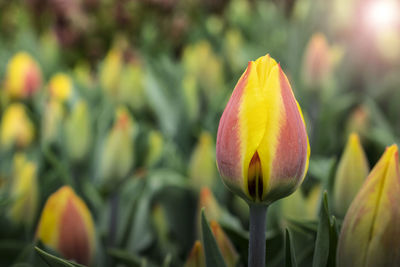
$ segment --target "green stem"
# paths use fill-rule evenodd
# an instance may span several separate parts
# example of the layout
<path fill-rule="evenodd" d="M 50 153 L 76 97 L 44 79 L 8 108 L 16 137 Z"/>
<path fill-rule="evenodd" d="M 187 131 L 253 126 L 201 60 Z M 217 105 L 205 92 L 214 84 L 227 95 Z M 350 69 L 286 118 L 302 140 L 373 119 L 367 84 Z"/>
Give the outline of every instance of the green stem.
<path fill-rule="evenodd" d="M 250 212 L 250 227 L 249 248 L 248 267 L 265 267 L 266 237 L 265 233 L 266 221 L 266 215 L 268 206 L 265 205 L 249 204 Z"/>

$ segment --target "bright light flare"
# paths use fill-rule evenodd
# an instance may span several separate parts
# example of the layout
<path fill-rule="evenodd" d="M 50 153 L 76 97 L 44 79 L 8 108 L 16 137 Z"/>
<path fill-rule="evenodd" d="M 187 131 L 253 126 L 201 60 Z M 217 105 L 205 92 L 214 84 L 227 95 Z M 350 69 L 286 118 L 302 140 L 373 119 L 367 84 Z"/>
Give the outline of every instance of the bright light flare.
<path fill-rule="evenodd" d="M 389 29 L 395 27 L 399 26 L 400 16 L 400 5 L 398 1 L 392 0 L 374 0 L 367 3 L 364 10 L 364 24 L 370 29 L 374 31 L 380 31 Z"/>

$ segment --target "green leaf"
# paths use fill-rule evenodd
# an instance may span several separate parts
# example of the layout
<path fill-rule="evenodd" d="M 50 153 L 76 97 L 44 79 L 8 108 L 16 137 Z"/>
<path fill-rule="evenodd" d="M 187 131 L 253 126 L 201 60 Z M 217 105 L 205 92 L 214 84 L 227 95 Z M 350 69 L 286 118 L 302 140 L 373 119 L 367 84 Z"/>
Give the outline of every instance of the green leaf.
<path fill-rule="evenodd" d="M 226 265 L 223 258 L 220 250 L 217 244 L 213 234 L 206 219 L 204 212 L 204 207 L 201 212 L 201 222 L 202 230 L 203 244 L 205 252 L 206 264 L 207 267 L 226 267 Z"/>
<path fill-rule="evenodd" d="M 35 247 L 35 249 L 42 259 L 46 262 L 48 266 L 53 267 L 84 267 L 84 265 L 79 264 L 68 261 L 55 256 L 48 253 L 41 249 L 37 247 Z"/>
<path fill-rule="evenodd" d="M 291 236 L 289 231 L 286 227 L 285 234 L 285 267 L 297 267 L 297 263 L 294 249 Z"/>
<path fill-rule="evenodd" d="M 318 227 L 317 236 L 315 246 L 313 261 L 313 267 L 322 267 L 327 266 L 328 259 L 329 253 L 330 229 L 331 228 L 329 211 L 328 207 L 328 203 L 327 192 L 325 191 L 323 195 L 322 203 L 320 211 L 320 219 Z"/>
<path fill-rule="evenodd" d="M 329 253 L 328 262 L 327 266 L 331 267 L 335 267 L 336 265 L 336 252 L 338 240 L 339 233 L 336 219 L 333 215 L 332 217 L 330 227 L 329 249 Z"/>
<path fill-rule="evenodd" d="M 107 252 L 110 256 L 118 262 L 124 264 L 128 266 L 134 267 L 138 267 L 142 266 L 143 261 L 144 260 L 140 258 L 129 252 L 117 249 L 108 249 Z"/>

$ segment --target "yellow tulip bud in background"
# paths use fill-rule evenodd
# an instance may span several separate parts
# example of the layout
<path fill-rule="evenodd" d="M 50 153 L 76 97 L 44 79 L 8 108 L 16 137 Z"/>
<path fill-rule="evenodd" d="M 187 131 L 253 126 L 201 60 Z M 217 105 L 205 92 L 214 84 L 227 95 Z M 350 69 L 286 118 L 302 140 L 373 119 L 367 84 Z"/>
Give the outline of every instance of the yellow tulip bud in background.
<path fill-rule="evenodd" d="M 134 122 L 128 110 L 123 107 L 119 107 L 116 112 L 115 122 L 111 130 L 104 141 L 100 162 L 100 178 L 104 181 L 111 179 L 117 179 L 115 181 L 123 178 L 127 176 L 134 162 L 134 152 L 133 148 L 134 144 L 133 135 L 135 127 Z"/>
<path fill-rule="evenodd" d="M 137 111 L 142 109 L 146 104 L 146 100 L 144 82 L 144 76 L 145 74 L 143 69 L 139 62 L 135 61 L 136 62 L 130 62 L 124 66 L 122 70 L 120 75 L 118 87 L 117 98 L 118 103 L 125 104 L 132 108 L 133 110 Z"/>
<path fill-rule="evenodd" d="M 65 125 L 65 129 L 66 147 L 69 157 L 75 160 L 79 160 L 83 159 L 88 152 L 91 144 L 92 134 L 91 123 L 89 111 L 88 107 L 85 101 L 81 100 L 75 104 L 72 110 L 71 114 L 66 118 Z"/>
<path fill-rule="evenodd" d="M 190 75 L 187 75 L 183 78 L 182 83 L 183 94 L 185 101 L 185 108 L 187 116 L 190 122 L 194 121 L 198 118 L 200 109 L 200 99 L 199 92 L 198 83 L 195 76 L 192 74 L 188 74 Z"/>
<path fill-rule="evenodd" d="M 41 140 L 43 144 L 49 144 L 55 142 L 59 139 L 60 133 L 60 129 L 62 129 L 62 125 L 64 120 L 65 113 L 65 109 L 62 103 L 55 99 L 50 99 L 46 104 L 43 111 L 42 118 L 42 138 Z"/>
<path fill-rule="evenodd" d="M 68 186 L 64 186 L 50 196 L 46 202 L 42 212 L 36 234 L 37 239 L 41 241 L 47 246 L 59 252 L 64 258 L 75 261 L 81 264 L 90 265 L 92 261 L 95 251 L 95 230 L 93 220 L 89 210 L 81 198 L 75 194 L 74 190 Z"/>
<path fill-rule="evenodd" d="M 160 131 L 153 130 L 149 132 L 148 137 L 148 150 L 145 161 L 145 166 L 150 167 L 151 167 L 157 164 L 160 160 L 162 156 L 163 152 L 164 144 L 163 137 Z"/>
<path fill-rule="evenodd" d="M 188 169 L 190 180 L 191 185 L 197 190 L 205 186 L 206 187 L 212 188 L 215 180 L 216 175 L 215 156 L 215 152 L 213 140 L 211 135 L 207 132 L 203 132 L 200 136 L 197 144 L 192 153 L 190 160 Z"/>
<path fill-rule="evenodd" d="M 70 77 L 67 75 L 63 73 L 56 73 L 51 79 L 48 86 L 50 97 L 61 102 L 65 102 L 66 101 L 72 96 L 73 90 L 73 83 Z"/>
<path fill-rule="evenodd" d="M 220 250 L 224 260 L 227 266 L 236 266 L 237 263 L 239 259 L 239 256 L 236 250 L 231 242 L 225 233 L 217 222 L 217 221 L 214 220 L 210 222 L 210 226 L 218 246 Z"/>
<path fill-rule="evenodd" d="M 31 96 L 40 89 L 41 85 L 41 72 L 40 68 L 38 64 L 28 53 L 24 52 L 19 52 L 13 56 L 8 63 L 6 72 L 5 83 L 5 89 L 9 97 L 15 99 L 25 99 Z"/>
<path fill-rule="evenodd" d="M 16 224 L 22 223 L 28 226 L 30 226 L 35 218 L 38 206 L 39 190 L 37 180 L 37 167 L 35 163 L 27 160 L 24 154 L 16 154 L 14 157 L 14 161 L 12 183 L 10 193 L 10 197 L 12 201 L 9 211 L 9 216 L 13 222 L 18 223 Z"/>
<path fill-rule="evenodd" d="M 34 126 L 26 113 L 26 110 L 23 104 L 15 103 L 8 106 L 4 113 L 2 117 L 1 124 L 1 143 L 5 148 L 9 148 L 15 145 L 19 147 L 26 147 L 30 145 L 33 140 L 34 136 Z"/>
<path fill-rule="evenodd" d="M 119 47 L 114 47 L 107 53 L 106 57 L 103 62 L 99 75 L 100 80 L 100 84 L 102 88 L 109 96 L 114 97 L 116 96 L 121 72 L 123 67 L 123 52 Z"/>
<path fill-rule="evenodd" d="M 369 165 L 358 135 L 353 133 L 349 137 L 343 154 L 339 162 L 336 172 L 333 193 L 333 205 L 334 211 L 339 217 L 343 218 L 346 213 L 348 208 L 364 182 L 369 172 Z"/>
<path fill-rule="evenodd" d="M 205 214 L 208 220 L 216 220 L 217 222 L 220 218 L 222 214 L 222 210 L 210 189 L 206 187 L 202 188 L 199 195 L 198 214 L 199 221 L 200 223 L 201 211 L 203 207 L 204 209 Z"/>
<path fill-rule="evenodd" d="M 400 261 L 400 212 L 399 208 L 400 198 L 400 177 L 398 153 L 398 149 L 396 145 L 389 146 L 383 155 L 371 172 L 351 204 L 345 217 L 339 238 L 337 252 L 337 266 L 349 266 L 353 267 L 376 266 L 396 266 Z"/>
<path fill-rule="evenodd" d="M 255 62 L 250 61 L 247 69 L 238 82 L 226 107 L 220 121 L 218 130 L 216 151 L 218 168 L 223 181 L 228 188 L 248 201 L 259 203 L 269 204 L 276 200 L 287 196 L 294 192 L 302 182 L 308 167 L 309 153 L 309 147 L 307 134 L 301 110 L 294 96 L 287 78 L 278 63 L 268 55 L 258 58 Z"/>
<path fill-rule="evenodd" d="M 184 267 L 206 267 L 204 249 L 200 241 L 197 240 L 194 245 L 184 265 Z"/>

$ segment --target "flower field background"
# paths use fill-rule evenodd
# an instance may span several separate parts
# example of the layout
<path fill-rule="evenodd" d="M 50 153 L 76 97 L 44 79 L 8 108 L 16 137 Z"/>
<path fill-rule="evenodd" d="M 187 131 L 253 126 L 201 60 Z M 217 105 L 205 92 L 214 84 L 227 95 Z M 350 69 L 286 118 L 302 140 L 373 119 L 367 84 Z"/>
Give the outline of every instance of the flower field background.
<path fill-rule="evenodd" d="M 316 0 L 258 1 L 234 0 L 181 1 L 175 0 L 32 0 L 0 1 L 0 266 L 176 266 L 199 267 L 212 266 L 247 266 L 248 251 L 249 207 L 245 201 L 228 190 L 220 178 L 216 163 L 216 137 L 220 118 L 236 84 L 249 62 L 267 54 L 276 59 L 285 73 L 303 113 L 311 150 L 308 170 L 304 182 L 292 195 L 272 203 L 268 209 L 266 228 L 266 266 L 398 266 L 400 257 L 389 248 L 398 247 L 400 238 L 400 210 L 397 204 L 400 196 L 400 177 L 396 144 L 400 141 L 400 5 L 398 0 Z M 357 263 L 345 261 L 353 257 L 363 260 Z M 362 216 L 369 209 L 374 210 L 373 216 Z"/>

